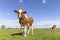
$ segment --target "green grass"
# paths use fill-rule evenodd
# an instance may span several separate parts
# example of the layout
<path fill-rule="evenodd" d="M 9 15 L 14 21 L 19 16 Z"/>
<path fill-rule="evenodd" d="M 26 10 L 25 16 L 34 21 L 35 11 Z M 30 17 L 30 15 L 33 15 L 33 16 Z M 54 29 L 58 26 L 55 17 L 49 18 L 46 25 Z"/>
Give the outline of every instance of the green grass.
<path fill-rule="evenodd" d="M 25 37 L 21 35 L 20 36 L 21 30 L 22 29 L 7 29 L 9 30 L 5 29 L 0 29 L 0 40 L 60 40 L 60 29 L 56 29 L 53 31 L 50 30 L 52 29 L 34 29 L 34 34 L 32 35 L 30 31 L 30 34 L 26 36 L 28 37 Z M 14 34 L 14 35 L 13 36 L 13 34 Z"/>

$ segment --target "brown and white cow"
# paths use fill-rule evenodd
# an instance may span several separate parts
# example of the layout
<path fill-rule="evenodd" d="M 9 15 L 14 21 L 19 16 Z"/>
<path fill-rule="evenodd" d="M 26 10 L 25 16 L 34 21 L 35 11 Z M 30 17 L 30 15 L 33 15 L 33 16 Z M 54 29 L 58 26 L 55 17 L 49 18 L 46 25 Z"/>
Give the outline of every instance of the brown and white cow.
<path fill-rule="evenodd" d="M 26 11 L 22 9 L 17 9 L 19 10 L 14 10 L 14 12 L 18 14 L 19 22 L 21 26 L 21 29 L 23 26 L 23 33 L 25 34 L 23 34 L 26 38 L 26 33 L 29 34 L 30 30 L 30 26 L 32 30 L 32 35 L 33 33 L 33 27 L 32 26 L 33 22 L 33 18 L 26 15 Z M 27 29 L 28 27 L 28 32 L 26 31 Z"/>

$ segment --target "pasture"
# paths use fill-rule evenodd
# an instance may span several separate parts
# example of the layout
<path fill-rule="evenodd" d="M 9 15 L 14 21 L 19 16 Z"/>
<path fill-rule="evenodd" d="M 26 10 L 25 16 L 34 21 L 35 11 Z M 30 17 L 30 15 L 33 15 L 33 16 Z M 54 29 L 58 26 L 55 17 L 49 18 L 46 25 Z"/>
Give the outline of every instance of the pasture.
<path fill-rule="evenodd" d="M 31 31 L 30 32 L 29 36 L 28 34 L 27 37 L 22 36 L 21 33 L 21 29 L 0 29 L 0 40 L 60 40 L 60 29 L 58 28 L 53 31 L 50 31 L 52 30 L 47 28 L 43 29 L 39 28 L 40 29 L 36 28 L 35 30 L 34 28 L 34 35 L 31 34 Z"/>

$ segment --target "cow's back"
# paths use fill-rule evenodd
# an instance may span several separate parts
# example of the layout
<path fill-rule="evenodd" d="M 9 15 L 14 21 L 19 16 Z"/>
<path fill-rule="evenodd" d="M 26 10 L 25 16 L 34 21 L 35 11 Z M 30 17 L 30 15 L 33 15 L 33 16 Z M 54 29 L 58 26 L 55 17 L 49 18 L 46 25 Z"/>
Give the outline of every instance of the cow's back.
<path fill-rule="evenodd" d="M 33 22 L 33 18 L 32 17 L 28 17 L 30 27 L 31 25 L 32 27 Z"/>

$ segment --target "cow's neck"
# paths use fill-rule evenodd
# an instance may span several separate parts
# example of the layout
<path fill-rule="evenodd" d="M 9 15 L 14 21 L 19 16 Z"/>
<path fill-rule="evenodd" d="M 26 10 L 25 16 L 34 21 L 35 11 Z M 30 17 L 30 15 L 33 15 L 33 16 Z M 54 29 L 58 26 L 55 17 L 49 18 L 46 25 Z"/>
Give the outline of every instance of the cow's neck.
<path fill-rule="evenodd" d="M 28 19 L 27 15 L 25 14 L 23 14 L 21 18 L 18 19 L 24 20 Z"/>
<path fill-rule="evenodd" d="M 24 15 L 27 20 L 28 18 L 26 14 L 25 13 Z"/>

